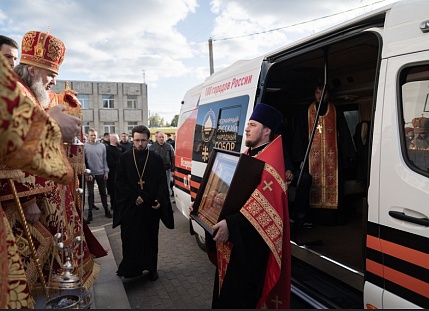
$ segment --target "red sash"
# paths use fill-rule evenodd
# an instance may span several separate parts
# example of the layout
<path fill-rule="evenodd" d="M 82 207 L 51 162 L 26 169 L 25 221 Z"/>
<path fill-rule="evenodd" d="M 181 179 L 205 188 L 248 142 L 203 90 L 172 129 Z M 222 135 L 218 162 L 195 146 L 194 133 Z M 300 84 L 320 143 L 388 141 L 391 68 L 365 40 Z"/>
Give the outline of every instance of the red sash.
<path fill-rule="evenodd" d="M 337 139 L 336 116 L 336 111 L 334 105 L 328 103 L 327 113 L 323 116 L 319 116 L 318 122 L 309 156 L 309 172 L 312 176 L 313 180 L 310 192 L 310 207 L 315 208 L 321 208 L 338 209 L 338 156 Z M 315 121 L 316 111 L 316 106 L 313 102 L 308 109 L 308 127 L 310 136 Z"/>
<path fill-rule="evenodd" d="M 262 174 L 260 183 L 240 211 L 249 221 L 255 228 L 264 240 L 270 249 L 270 253 L 267 265 L 262 295 L 257 305 L 257 308 L 289 308 L 290 304 L 290 240 L 289 223 L 288 204 L 286 192 L 287 188 L 285 176 L 285 167 L 282 155 L 283 151 L 281 136 L 278 136 L 259 154 L 255 157 L 265 162 L 264 170 Z M 220 291 L 224 277 L 226 273 L 233 244 L 229 242 L 227 243 L 217 243 L 218 265 L 219 281 Z"/>

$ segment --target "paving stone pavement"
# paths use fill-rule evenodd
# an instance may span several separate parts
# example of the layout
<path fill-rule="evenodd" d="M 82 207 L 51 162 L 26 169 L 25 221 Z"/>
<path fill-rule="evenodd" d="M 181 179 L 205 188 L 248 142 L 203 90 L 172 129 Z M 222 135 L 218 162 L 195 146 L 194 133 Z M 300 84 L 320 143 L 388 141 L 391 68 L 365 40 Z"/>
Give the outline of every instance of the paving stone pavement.
<path fill-rule="evenodd" d="M 103 269 L 103 261 L 99 260 L 101 268 L 100 278 L 107 278 L 101 274 L 108 273 L 109 282 L 96 282 L 94 286 L 95 308 L 117 308 L 114 306 L 104 303 L 104 299 L 97 299 L 98 293 L 110 291 L 109 287 L 111 283 L 117 284 L 117 279 L 121 280 L 131 309 L 209 309 L 211 305 L 215 268 L 208 259 L 207 254 L 200 249 L 195 241 L 195 237 L 189 234 L 189 220 L 178 211 L 173 203 L 175 223 L 175 229 L 169 230 L 160 222 L 158 266 L 159 280 L 152 282 L 145 276 L 132 280 L 125 280 L 117 277 L 111 266 L 107 269 Z M 93 220 L 89 225 L 92 230 L 105 229 L 113 256 L 117 267 L 122 259 L 122 254 L 120 232 L 120 226 L 112 230 L 112 219 L 106 218 L 97 189 L 95 189 L 95 203 L 99 210 L 93 210 Z M 87 206 L 85 206 L 85 218 L 87 215 Z M 122 308 L 128 308 L 126 302 Z M 114 273 L 114 278 L 110 275 Z"/>

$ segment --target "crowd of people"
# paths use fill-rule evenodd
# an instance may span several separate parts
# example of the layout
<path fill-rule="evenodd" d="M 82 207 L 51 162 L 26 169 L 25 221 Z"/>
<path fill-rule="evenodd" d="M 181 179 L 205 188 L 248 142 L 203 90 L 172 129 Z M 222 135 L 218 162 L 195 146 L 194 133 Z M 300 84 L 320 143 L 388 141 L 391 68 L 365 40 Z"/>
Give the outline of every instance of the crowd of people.
<path fill-rule="evenodd" d="M 88 192 L 88 223 L 93 219 L 92 210 L 97 207 L 94 203 L 94 183 L 97 183 L 106 217 L 113 218 L 113 227 L 121 226 L 123 258 L 116 275 L 126 278 L 133 278 L 142 275 L 145 270 L 149 271 L 149 280 L 158 280 L 157 266 L 159 222 L 163 222 L 169 228 L 175 228 L 170 198 L 172 194 L 171 184 L 174 167 L 174 142 L 167 143 L 163 132 L 156 132 L 156 141 L 150 144 L 150 130 L 142 125 L 132 128 L 132 143 L 127 134 L 105 133 L 100 142 L 97 138 L 97 131 L 91 127 L 86 136 L 81 133 L 81 120 L 64 112 L 67 105 L 78 102 L 74 92 L 56 94 L 50 91 L 65 55 L 64 43 L 50 34 L 32 31 L 24 35 L 20 61 L 13 73 L 12 68 L 17 57 L 18 45 L 12 40 L 0 45 L 2 53 L 1 71 L 15 83 L 14 95 L 19 101 L 7 94 L 11 89 L 2 79 L 1 95 L 1 105 L 11 112 L 9 119 L 23 118 L 25 122 L 3 122 L 1 135 L 16 148 L 1 150 L 2 164 L 0 236 L 1 256 L 1 283 L 0 308 L 34 308 L 34 299 L 50 281 L 49 277 L 61 273 L 61 256 L 55 256 L 54 247 L 46 247 L 61 233 L 67 243 L 73 243 L 73 237 L 84 236 L 82 253 L 72 255 L 73 267 L 84 267 L 81 277 L 83 285 L 87 290 L 98 276 L 99 266 L 93 259 L 107 254 L 87 228 L 83 216 L 82 200 L 75 200 L 75 182 L 86 184 Z M 223 220 L 214 226 L 217 231 L 214 240 L 232 255 L 218 268 L 229 266 L 228 273 L 223 270 L 217 275 L 213 299 L 213 307 L 234 306 L 264 306 L 265 302 L 259 299 L 261 293 L 269 295 L 263 291 L 264 279 L 274 277 L 287 283 L 287 269 L 276 270 L 271 251 L 275 251 L 278 257 L 285 249 L 276 248 L 270 251 L 259 233 L 245 224 L 249 221 L 238 213 L 232 222 Z M 251 261 L 252 272 L 259 271 L 251 276 L 239 258 L 234 255 L 241 246 L 246 247 L 255 238 L 259 246 Z M 23 252 L 14 239 L 29 226 L 41 233 L 26 238 L 28 243 L 38 248 L 34 254 Z M 272 137 L 269 131 L 263 131 L 264 142 L 249 143 L 249 154 L 263 158 Z M 85 143 L 68 158 L 63 142 L 74 142 L 76 136 Z M 264 120 L 256 117 L 267 114 L 259 109 L 252 117 L 246 130 L 252 136 L 254 125 L 259 121 L 266 125 Z M 252 238 L 248 240 L 235 240 L 235 234 L 243 227 Z M 276 194 L 274 200 L 281 200 L 278 212 L 285 218 L 282 191 Z M 232 291 L 237 275 L 243 286 L 239 292 Z M 17 216 L 17 205 L 24 210 L 26 220 Z M 264 273 L 267 265 L 273 265 L 274 273 Z M 272 125 L 269 119 L 267 129 L 277 127 L 277 118 Z M 23 107 L 40 116 L 31 118 Z M 16 133 L 21 133 L 22 144 L 18 144 Z M 40 130 L 29 133 L 29 128 L 39 126 Z M 20 292 L 16 293 L 16 281 L 20 284 Z M 17 131 L 16 124 L 24 128 Z M 47 152 L 56 153 L 60 156 L 53 156 Z M 53 265 L 47 264 L 52 257 Z M 15 272 L 6 267 L 15 267 Z M 110 195 L 110 209 L 107 199 Z M 254 155 L 253 150 L 260 150 Z"/>
<path fill-rule="evenodd" d="M 70 273 L 78 280 L 77 285 L 89 290 L 99 274 L 100 266 L 94 259 L 108 255 L 86 225 L 93 219 L 92 210 L 98 208 L 94 203 L 94 183 L 97 183 L 106 217 L 111 218 L 115 215 L 116 226 L 120 224 L 123 232 L 124 263 L 117 272 L 120 276 L 122 267 L 139 254 L 144 260 L 134 269 L 149 269 L 151 281 L 157 279 L 157 252 L 159 221 L 163 221 L 170 228 L 174 227 L 169 191 L 172 172 L 174 168 L 174 148 L 164 141 L 164 132 L 156 133 L 157 140 L 153 145 L 159 147 L 156 151 L 147 151 L 149 130 L 143 126 L 137 126 L 133 131 L 133 141 L 129 139 L 128 134 L 105 133 L 101 142 L 97 140 L 97 131 L 91 128 L 86 135 L 82 133 L 81 106 L 75 92 L 69 89 L 57 94 L 51 90 L 65 56 L 65 43 L 47 32 L 29 31 L 23 36 L 19 62 L 15 67 L 19 48 L 17 41 L 0 35 L 0 95 L 1 118 L 0 137 L 4 143 L 0 150 L 0 308 L 34 308 L 39 297 L 49 298 L 52 290 L 64 280 L 65 266 L 74 268 Z M 151 155 L 147 171 L 151 177 L 147 177 L 144 168 L 140 176 L 141 190 L 135 204 L 148 208 L 150 226 L 134 226 L 128 220 L 135 220 L 123 202 L 129 203 L 126 198 L 132 186 L 121 168 L 121 163 L 131 164 L 123 160 L 135 154 L 137 159 L 145 152 Z M 126 233 L 129 227 L 147 236 L 146 242 L 133 245 Z M 87 222 L 83 216 L 85 199 L 77 187 L 86 187 L 88 191 L 88 207 Z M 72 252 L 68 265 L 64 261 L 66 254 L 58 253 L 65 250 Z M 142 143 L 142 128 L 147 130 L 146 141 Z M 137 169 L 142 164 L 135 162 Z M 110 210 L 107 199 L 110 195 Z"/>
<path fill-rule="evenodd" d="M 115 209 L 116 204 L 115 191 L 116 169 L 121 154 L 132 150 L 136 147 L 133 137 L 130 138 L 128 134 L 123 132 L 120 140 L 118 134 L 105 132 L 100 140 L 97 133 L 94 128 L 90 128 L 85 136 L 85 161 L 86 167 L 92 172 L 86 175 L 86 179 L 88 192 L 88 203 L 89 207 L 86 220 L 89 224 L 93 219 L 92 209 L 100 209 L 94 203 L 94 184 L 96 181 L 104 210 L 106 218 L 112 218 L 112 213 Z M 173 146 L 169 143 L 165 141 L 165 134 L 158 130 L 155 134 L 156 141 L 152 143 L 149 139 L 146 147 L 162 158 L 168 186 L 169 194 L 173 197 L 172 183 L 173 185 L 174 160 L 175 152 Z M 110 209 L 108 206 L 108 195 L 110 198 Z"/>
<path fill-rule="evenodd" d="M 174 224 L 165 222 L 163 215 L 170 214 L 170 222 L 173 218 L 171 202 L 169 196 L 173 196 L 172 188 L 172 176 L 174 169 L 174 149 L 171 144 L 165 142 L 165 134 L 160 131 L 155 133 L 156 141 L 150 144 L 150 130 L 146 127 L 142 125 L 132 128 L 131 140 L 127 133 L 121 133 L 121 140 L 118 134 L 105 132 L 100 140 L 97 139 L 97 131 L 92 127 L 88 132 L 88 139 L 84 145 L 86 167 L 91 171 L 86 176 L 88 191 L 88 212 L 86 221 L 90 223 L 93 219 L 92 209 L 99 209 L 94 203 L 94 180 L 97 184 L 106 218 L 113 218 L 113 228 L 120 226 L 123 258 L 117 270 L 117 275 L 126 278 L 133 278 L 141 276 L 145 270 L 149 272 L 149 278 L 152 282 L 158 279 L 157 265 L 158 257 L 158 237 L 160 219 L 164 222 L 169 229 L 173 228 Z M 107 199 L 108 195 L 110 199 L 110 210 Z"/>
<path fill-rule="evenodd" d="M 81 129 L 81 119 L 70 113 L 79 101 L 71 89 L 56 95 L 51 89 L 65 56 L 65 44 L 50 34 L 32 30 L 23 36 L 20 63 L 13 69 L 18 53 L 18 44 L 9 38 L 0 37 L 0 68 L 4 78 L 0 79 L 0 105 L 7 114 L 3 115 L 0 134 L 7 148 L 1 147 L 0 220 L 0 308 L 32 308 L 35 304 L 35 297 L 42 295 L 52 277 L 62 274 L 63 262 L 53 244 L 60 240 L 67 247 L 75 242 L 75 237 L 83 237 L 82 247 L 73 252 L 71 260 L 76 273 L 81 279 L 83 288 L 89 289 L 97 277 L 100 265 L 94 260 L 107 254 L 86 226 L 93 218 L 92 210 L 100 208 L 94 204 L 94 183 L 97 183 L 106 218 L 113 218 L 113 227 L 120 226 L 123 257 L 116 274 L 125 278 L 139 277 L 147 270 L 151 281 L 157 280 L 158 240 L 160 220 L 170 229 L 174 228 L 171 203 L 174 162 L 174 141 L 167 142 L 164 132 L 156 132 L 156 141 L 150 143 L 151 132 L 144 124 L 133 127 L 130 140 L 127 133 L 105 133 L 100 141 L 93 127 L 84 135 Z M 268 105 L 258 103 L 245 129 L 247 154 L 268 163 L 269 169 L 264 170 L 264 180 L 270 180 L 275 191 L 268 191 L 262 182 L 254 191 L 248 201 L 238 213 L 218 222 L 214 227 L 217 258 L 217 269 L 213 294 L 213 308 L 241 308 L 270 307 L 273 296 L 282 298 L 283 307 L 288 307 L 290 292 L 284 289 L 290 287 L 289 235 L 285 167 L 283 162 L 276 161 L 277 154 L 283 152 L 280 138 L 274 135 L 282 119 L 281 113 Z M 87 222 L 83 218 L 84 198 L 76 194 L 76 184 L 88 190 L 88 205 Z M 213 200 L 219 210 L 225 197 L 218 194 Z M 17 237 L 23 238 L 23 232 L 29 233 L 24 242 L 16 243 Z M 19 210 L 23 210 L 24 218 L 18 215 Z M 78 140 L 85 144 L 72 144 Z"/>

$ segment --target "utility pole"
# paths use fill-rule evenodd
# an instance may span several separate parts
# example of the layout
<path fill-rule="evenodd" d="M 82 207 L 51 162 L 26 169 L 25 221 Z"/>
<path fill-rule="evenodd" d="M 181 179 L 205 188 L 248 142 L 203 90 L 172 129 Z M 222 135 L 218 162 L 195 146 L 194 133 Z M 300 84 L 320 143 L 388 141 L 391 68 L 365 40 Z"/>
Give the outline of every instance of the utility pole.
<path fill-rule="evenodd" d="M 209 49 L 209 56 L 210 70 L 210 74 L 211 76 L 214 72 L 213 59 L 213 47 L 212 40 L 210 37 L 208 41 Z"/>

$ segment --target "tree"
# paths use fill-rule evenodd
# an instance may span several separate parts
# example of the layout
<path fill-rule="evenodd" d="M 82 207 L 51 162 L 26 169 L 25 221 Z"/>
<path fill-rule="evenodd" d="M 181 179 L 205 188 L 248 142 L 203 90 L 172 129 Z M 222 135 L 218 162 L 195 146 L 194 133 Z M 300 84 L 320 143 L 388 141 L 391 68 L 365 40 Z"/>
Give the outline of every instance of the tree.
<path fill-rule="evenodd" d="M 165 121 L 164 118 L 161 118 L 158 113 L 155 114 L 149 117 L 149 127 L 151 128 L 156 127 L 160 127 L 164 126 Z"/>
<path fill-rule="evenodd" d="M 173 127 L 177 127 L 178 125 L 178 121 L 179 115 L 175 115 L 172 120 L 171 122 L 171 126 Z"/>

